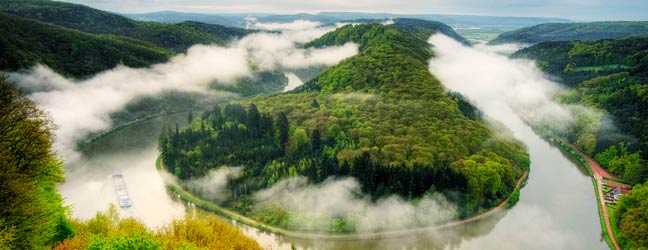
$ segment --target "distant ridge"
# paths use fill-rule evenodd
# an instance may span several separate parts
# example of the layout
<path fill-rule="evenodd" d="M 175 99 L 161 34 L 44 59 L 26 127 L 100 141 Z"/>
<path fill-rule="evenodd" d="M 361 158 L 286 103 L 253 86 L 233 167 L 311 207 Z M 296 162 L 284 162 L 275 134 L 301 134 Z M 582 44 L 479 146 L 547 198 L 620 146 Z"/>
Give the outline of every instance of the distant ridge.
<path fill-rule="evenodd" d="M 618 38 L 648 34 L 648 21 L 610 21 L 606 22 L 569 23 L 548 23 L 519 29 L 504 33 L 488 44 L 520 43 L 533 44 L 542 42 L 555 41 L 595 40 L 605 39 Z"/>

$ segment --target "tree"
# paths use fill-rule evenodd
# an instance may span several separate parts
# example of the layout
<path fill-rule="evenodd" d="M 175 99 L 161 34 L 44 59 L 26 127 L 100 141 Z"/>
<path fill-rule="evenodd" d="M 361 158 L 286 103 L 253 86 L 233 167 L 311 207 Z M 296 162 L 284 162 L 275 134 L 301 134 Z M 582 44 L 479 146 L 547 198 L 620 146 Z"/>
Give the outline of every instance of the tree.
<path fill-rule="evenodd" d="M 312 133 L 311 138 L 311 145 L 313 152 L 317 155 L 319 155 L 319 151 L 320 151 L 322 146 L 322 142 L 321 135 L 319 129 L 315 129 Z"/>
<path fill-rule="evenodd" d="M 194 118 L 193 117 L 193 113 L 194 112 L 190 111 L 188 113 L 187 119 L 187 123 L 190 124 L 191 124 Z"/>
<path fill-rule="evenodd" d="M 282 112 L 279 115 L 276 126 L 278 131 L 278 138 L 279 144 L 283 152 L 284 150 L 285 152 L 286 144 L 288 143 L 289 135 L 289 125 L 288 120 L 286 114 Z"/>
<path fill-rule="evenodd" d="M 66 209 L 62 206 L 62 198 L 56 191 L 56 187 L 63 179 L 61 167 L 62 163 L 58 160 L 52 150 L 52 137 L 51 130 L 53 126 L 44 112 L 38 109 L 35 103 L 20 94 L 4 77 L 0 75 L 0 170 L 0 200 L 2 204 L 0 208 L 0 239 L 5 239 L 9 236 L 9 241 L 4 243 L 11 249 L 39 249 L 46 248 L 74 234 L 69 228 L 69 224 L 65 216 Z"/>

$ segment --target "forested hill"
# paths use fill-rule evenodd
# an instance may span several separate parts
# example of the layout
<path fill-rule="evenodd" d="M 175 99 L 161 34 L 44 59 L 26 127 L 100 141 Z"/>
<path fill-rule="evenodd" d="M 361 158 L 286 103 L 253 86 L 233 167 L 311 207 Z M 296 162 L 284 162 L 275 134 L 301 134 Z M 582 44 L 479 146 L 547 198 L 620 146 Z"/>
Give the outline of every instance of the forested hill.
<path fill-rule="evenodd" d="M 123 16 L 91 8 L 83 5 L 45 0 L 2 0 L 0 4 L 0 11 L 43 22 L 51 23 L 65 27 L 95 34 L 109 34 L 125 36 L 150 42 L 164 48 L 177 52 L 183 52 L 192 45 L 199 44 L 223 44 L 228 40 L 248 34 L 248 30 L 240 28 L 232 28 L 219 25 L 194 22 L 186 22 L 175 24 L 164 24 L 160 23 L 136 21 Z"/>
<path fill-rule="evenodd" d="M 416 36 L 391 27 L 377 24 L 347 25 L 312 42 L 307 46 L 322 46 L 354 41 L 360 44 L 362 52 L 326 70 L 306 86 L 294 92 L 270 97 L 257 97 L 240 104 L 233 103 L 206 113 L 189 127 L 165 133 L 160 142 L 162 157 L 167 169 L 182 179 L 196 178 L 222 166 L 244 166 L 244 174 L 230 185 L 235 195 L 222 203 L 268 223 L 284 226 L 288 214 L 258 215 L 246 195 L 256 190 L 266 188 L 289 176 L 301 175 L 316 183 L 329 177 L 354 176 L 361 183 L 363 191 L 376 197 L 391 194 L 412 198 L 436 192 L 447 194 L 449 199 L 463 208 L 461 214 L 465 216 L 493 206 L 511 194 L 517 180 L 529 166 L 529 160 L 523 145 L 500 138 L 485 125 L 478 112 L 458 95 L 448 95 L 438 80 L 428 72 L 427 61 L 432 55 L 426 42 Z M 323 230 L 343 231 L 353 230 L 352 220 L 343 228 L 328 228 Z"/>
<path fill-rule="evenodd" d="M 601 160 L 602 165 L 621 177 L 633 183 L 639 183 L 648 179 L 648 168 L 644 165 L 645 160 L 633 161 L 638 164 L 626 164 L 622 167 L 616 167 L 604 158 L 615 155 L 623 155 L 648 159 L 648 97 L 645 92 L 648 87 L 648 37 L 632 37 L 620 39 L 580 42 L 552 42 L 542 43 L 517 51 L 513 56 L 535 59 L 538 65 L 547 72 L 558 77 L 570 89 L 559 96 L 559 100 L 566 103 L 579 103 L 601 109 L 614 116 L 614 126 L 627 136 L 622 136 L 609 130 L 609 126 L 599 121 L 585 120 L 587 124 L 571 130 L 565 135 L 571 140 L 575 141 L 589 153 Z"/>
<path fill-rule="evenodd" d="M 648 72 L 648 34 L 647 36 L 591 41 L 544 42 L 519 50 L 511 56 L 518 58 L 527 58 L 535 60 L 540 68 L 554 76 L 560 77 L 559 81 L 570 87 L 574 87 L 584 81 L 600 76 L 621 72 L 632 72 L 633 74 L 644 75 Z"/>
<path fill-rule="evenodd" d="M 533 44 L 542 42 L 555 41 L 598 40 L 602 39 L 621 38 L 631 36 L 648 35 L 648 22 L 644 21 L 609 21 L 606 22 L 570 23 L 549 23 L 518 29 L 508 32 L 502 34 L 495 39 L 489 42 L 489 44 L 519 43 L 528 44 Z"/>
<path fill-rule="evenodd" d="M 387 25 L 389 26 L 411 34 L 424 41 L 428 39 L 432 34 L 440 33 L 456 40 L 467 46 L 471 46 L 470 41 L 455 32 L 453 28 L 442 22 L 418 19 L 410 18 L 398 18 L 394 19 L 359 19 L 348 21 L 354 23 L 363 23 L 367 24 L 374 23 L 382 23 L 390 20 L 394 23 Z"/>
<path fill-rule="evenodd" d="M 0 70 L 16 70 L 30 67 L 38 63 L 42 63 L 67 76 L 82 77 L 115 67 L 119 63 L 132 67 L 142 67 L 152 64 L 166 61 L 173 53 L 150 43 L 126 37 L 111 35 L 95 35 L 23 18 L 8 14 L 0 13 Z"/>
<path fill-rule="evenodd" d="M 558 134 L 577 144 L 596 159 L 603 167 L 630 184 L 639 184 L 648 182 L 648 36 L 583 42 L 545 42 L 518 51 L 514 56 L 535 59 L 538 65 L 547 72 L 558 77 L 569 89 L 558 95 L 557 100 L 567 104 L 579 104 L 597 108 L 612 116 L 609 120 L 591 113 L 575 111 L 575 117 L 579 122 L 565 131 L 558 132 Z M 623 249 L 642 249 L 648 247 L 646 239 L 648 232 L 648 217 L 644 216 L 648 208 L 647 198 L 648 184 L 636 186 L 630 194 L 624 196 L 618 206 L 617 219 L 620 235 L 617 239 L 620 243 Z"/>
<path fill-rule="evenodd" d="M 418 38 L 422 40 L 427 40 L 432 34 L 439 33 L 443 34 L 460 42 L 465 45 L 469 46 L 472 44 L 467 39 L 455 32 L 453 28 L 444 23 L 436 21 L 431 21 L 418 19 L 408 18 L 396 18 L 391 26 L 398 29 L 409 33 L 414 35 Z"/>

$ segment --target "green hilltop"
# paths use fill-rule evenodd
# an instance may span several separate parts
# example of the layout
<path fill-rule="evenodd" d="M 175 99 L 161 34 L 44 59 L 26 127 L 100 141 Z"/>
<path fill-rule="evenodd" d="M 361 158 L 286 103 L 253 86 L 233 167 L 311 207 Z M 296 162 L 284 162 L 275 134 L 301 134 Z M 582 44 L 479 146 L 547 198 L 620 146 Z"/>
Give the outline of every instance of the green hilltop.
<path fill-rule="evenodd" d="M 457 94 L 448 94 L 438 80 L 428 71 L 427 64 L 433 55 L 426 41 L 414 35 L 392 27 L 374 24 L 344 26 L 306 45 L 316 47 L 342 44 L 353 41 L 360 45 L 361 52 L 325 70 L 316 78 L 291 93 L 268 96 L 260 96 L 238 103 L 231 103 L 204 113 L 188 127 L 168 131 L 161 137 L 160 146 L 165 167 L 181 179 L 196 178 L 222 166 L 244 166 L 242 177 L 233 180 L 230 188 L 235 195 L 227 199 L 223 204 L 263 222 L 295 230 L 305 225 L 290 223 L 290 218 L 317 219 L 323 226 L 306 229 L 318 231 L 346 232 L 355 230 L 352 218 L 323 218 L 316 215 L 296 215 L 282 209 L 255 206 L 250 193 L 270 186 L 284 178 L 297 175 L 306 176 L 311 183 L 318 183 L 330 177 L 354 176 L 361 183 L 363 192 L 374 197 L 396 194 L 411 199 L 438 192 L 444 194 L 463 209 L 460 216 L 468 216 L 494 206 L 511 195 L 518 179 L 529 166 L 529 159 L 524 146 L 518 142 L 502 138 L 487 127 L 478 111 Z M 326 221 L 338 221 L 329 225 Z"/>

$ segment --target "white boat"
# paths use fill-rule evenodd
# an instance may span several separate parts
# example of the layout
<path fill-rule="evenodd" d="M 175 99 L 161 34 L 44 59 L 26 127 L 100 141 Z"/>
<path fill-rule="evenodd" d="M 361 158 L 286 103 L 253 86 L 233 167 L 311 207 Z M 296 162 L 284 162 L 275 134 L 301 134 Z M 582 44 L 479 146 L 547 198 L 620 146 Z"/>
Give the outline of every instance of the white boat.
<path fill-rule="evenodd" d="M 127 191 L 125 182 L 123 176 L 121 172 L 116 171 L 112 173 L 113 181 L 113 182 L 118 199 L 118 203 L 120 207 L 124 208 L 129 207 L 131 207 L 132 203 Z"/>

